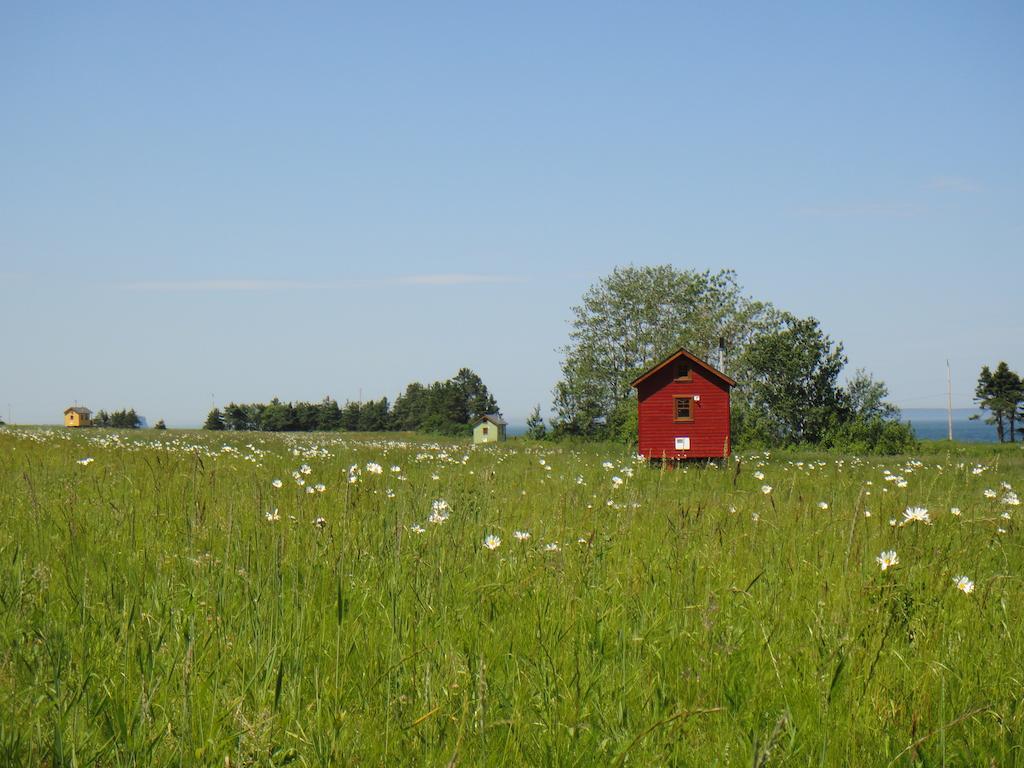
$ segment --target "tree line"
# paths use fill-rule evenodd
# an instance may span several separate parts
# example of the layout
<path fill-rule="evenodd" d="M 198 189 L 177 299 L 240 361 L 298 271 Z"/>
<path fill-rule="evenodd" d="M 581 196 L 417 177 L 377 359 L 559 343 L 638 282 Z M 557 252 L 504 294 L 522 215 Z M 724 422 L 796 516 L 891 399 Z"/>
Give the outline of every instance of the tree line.
<path fill-rule="evenodd" d="M 1014 371 L 1010 370 L 1006 362 L 1002 360 L 993 371 L 987 366 L 982 366 L 975 392 L 975 400 L 981 409 L 988 411 L 990 415 L 985 419 L 985 423 L 995 426 L 999 442 L 1016 442 L 1015 435 L 1019 432 L 1024 440 L 1024 427 L 1017 427 L 1018 423 L 1024 425 L 1024 379 Z"/>
<path fill-rule="evenodd" d="M 417 382 L 410 383 L 391 405 L 386 397 L 366 402 L 347 402 L 342 406 L 328 396 L 318 403 L 298 402 L 283 402 L 276 398 L 269 403 L 230 403 L 222 410 L 216 407 L 209 412 L 203 429 L 242 431 L 414 431 L 447 435 L 465 435 L 471 433 L 472 423 L 481 415 L 499 413 L 497 402 L 479 376 L 468 368 L 462 368 L 453 378 L 427 385 Z"/>
<path fill-rule="evenodd" d="M 101 427 L 119 428 L 128 429 L 136 429 L 140 427 L 142 422 L 134 408 L 108 412 L 102 409 L 96 412 L 91 421 L 94 426 Z"/>
<path fill-rule="evenodd" d="M 880 453 L 903 453 L 917 445 L 912 428 L 900 420 L 900 410 L 888 401 L 888 387 L 862 368 L 846 375 L 848 360 L 841 341 L 832 340 L 814 317 L 800 317 L 744 293 L 734 270 L 697 271 L 663 265 L 619 267 L 590 287 L 573 309 L 569 341 L 562 349 L 561 377 L 553 390 L 555 416 L 546 427 L 538 404 L 529 415 L 527 436 L 538 439 L 573 437 L 636 442 L 638 405 L 630 381 L 682 346 L 716 366 L 719 348 L 725 350 L 724 372 L 738 382 L 731 396 L 732 442 L 745 448 L 811 446 Z M 479 415 L 498 412 L 497 404 L 478 375 L 464 367 L 452 379 L 427 385 L 414 381 L 390 404 L 387 399 L 340 405 L 329 397 L 318 403 L 228 404 L 224 411 L 214 408 L 204 426 L 208 429 L 287 431 L 336 430 L 359 431 L 405 430 L 465 436 Z M 985 366 L 977 388 L 978 405 L 989 411 L 1001 441 L 1022 432 L 1024 389 L 1021 378 L 1001 362 L 993 372 Z"/>

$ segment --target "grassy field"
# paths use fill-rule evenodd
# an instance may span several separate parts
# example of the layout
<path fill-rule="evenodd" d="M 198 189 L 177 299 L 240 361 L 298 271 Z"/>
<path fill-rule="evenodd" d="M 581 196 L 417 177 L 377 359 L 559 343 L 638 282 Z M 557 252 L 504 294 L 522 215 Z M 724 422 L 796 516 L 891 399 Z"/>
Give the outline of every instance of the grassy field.
<path fill-rule="evenodd" d="M 495 448 L 354 436 L 32 430 L 5 428 L 0 440 L 0 766 L 131 765 L 587 766 L 1024 765 L 1024 557 L 1016 492 L 1024 493 L 1024 452 L 1018 447 L 929 445 L 915 456 L 885 459 L 789 454 L 744 456 L 720 468 L 653 469 L 615 447 L 575 447 L 514 442 Z"/>

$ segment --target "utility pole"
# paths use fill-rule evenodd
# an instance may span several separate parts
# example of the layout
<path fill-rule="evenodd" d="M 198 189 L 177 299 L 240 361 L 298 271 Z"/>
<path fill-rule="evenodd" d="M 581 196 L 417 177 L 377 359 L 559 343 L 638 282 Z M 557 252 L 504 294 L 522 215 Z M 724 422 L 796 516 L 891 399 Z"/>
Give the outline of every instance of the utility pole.
<path fill-rule="evenodd" d="M 947 358 L 947 414 L 948 440 L 953 441 L 952 408 L 951 379 L 951 373 L 949 361 Z"/>

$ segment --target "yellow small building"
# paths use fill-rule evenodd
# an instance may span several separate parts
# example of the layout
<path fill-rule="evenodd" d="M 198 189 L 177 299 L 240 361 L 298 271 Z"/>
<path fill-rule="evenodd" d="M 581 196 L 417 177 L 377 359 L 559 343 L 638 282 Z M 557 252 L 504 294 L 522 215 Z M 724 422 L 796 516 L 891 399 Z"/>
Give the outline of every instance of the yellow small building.
<path fill-rule="evenodd" d="M 485 414 L 477 419 L 474 425 L 473 432 L 473 440 L 474 444 L 497 442 L 506 440 L 506 429 L 507 423 L 497 414 Z"/>
<path fill-rule="evenodd" d="M 85 427 L 91 425 L 91 412 L 88 408 L 77 406 L 67 408 L 64 412 L 64 423 L 65 427 Z"/>

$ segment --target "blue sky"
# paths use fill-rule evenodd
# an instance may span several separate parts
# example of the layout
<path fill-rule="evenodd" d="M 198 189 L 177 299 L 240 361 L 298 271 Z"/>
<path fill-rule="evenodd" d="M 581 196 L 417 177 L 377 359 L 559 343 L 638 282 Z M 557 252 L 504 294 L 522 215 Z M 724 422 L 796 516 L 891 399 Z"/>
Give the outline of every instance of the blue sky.
<path fill-rule="evenodd" d="M 905 408 L 945 404 L 945 359 L 953 363 L 955 405 L 968 406 L 979 368 L 1002 359 L 1024 371 L 1022 302 L 1024 227 L 1024 6 L 1018 3 L 710 4 L 654 3 L 419 4 L 139 3 L 4 5 L 0 16 L 0 410 L 22 423 L 54 423 L 74 400 L 96 409 L 129 407 L 174 426 L 200 423 L 211 402 L 396 396 L 409 381 L 445 379 L 465 365 L 479 372 L 510 419 L 521 422 L 534 403 L 549 406 L 572 307 L 587 287 L 617 265 L 670 263 L 680 268 L 735 269 L 749 294 L 801 315 L 813 315 L 846 347 L 851 367 L 872 370 Z"/>

